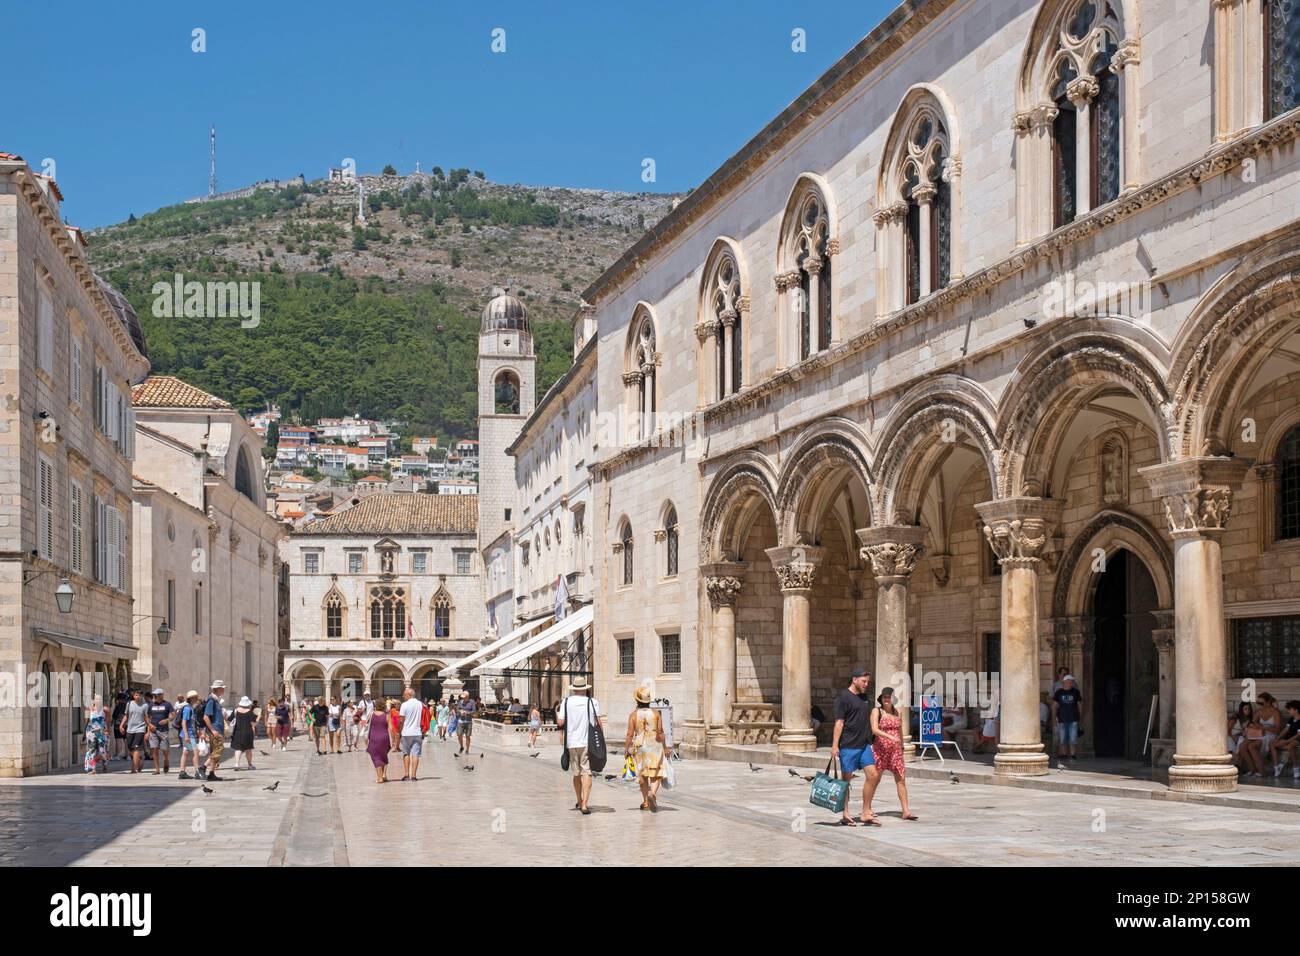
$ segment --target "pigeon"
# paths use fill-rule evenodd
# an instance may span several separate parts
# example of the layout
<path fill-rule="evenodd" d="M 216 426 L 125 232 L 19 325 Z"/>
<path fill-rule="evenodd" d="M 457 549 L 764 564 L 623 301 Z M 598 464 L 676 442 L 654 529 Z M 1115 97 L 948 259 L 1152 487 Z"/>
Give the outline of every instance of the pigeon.
<path fill-rule="evenodd" d="M 793 777 L 798 777 L 800 776 L 796 770 L 791 768 L 792 769 L 788 769 L 788 774 Z"/>
<path fill-rule="evenodd" d="M 801 778 L 807 782 L 812 782 L 816 779 L 814 775 L 808 775 Z"/>
<path fill-rule="evenodd" d="M 274 792 L 278 788 L 280 781 L 276 780 L 272 785 L 261 788 L 265 791 Z"/>
<path fill-rule="evenodd" d="M 261 756 L 268 757 L 269 757 L 269 753 L 260 749 L 259 748 L 258 752 Z"/>
<path fill-rule="evenodd" d="M 957 777 L 953 771 L 948 771 L 950 784 L 956 785 L 960 783 L 960 781 Z"/>
<path fill-rule="evenodd" d="M 206 794 L 210 794 L 214 792 L 214 790 L 210 788 L 203 784 L 202 791 Z"/>
<path fill-rule="evenodd" d="M 480 759 L 484 758 L 485 755 L 482 753 L 480 753 Z"/>
<path fill-rule="evenodd" d="M 761 771 L 763 769 L 760 767 L 755 767 L 751 761 L 748 765 L 751 772 L 756 773 Z"/>
<path fill-rule="evenodd" d="M 459 753 L 455 754 L 453 754 L 454 759 L 459 759 Z"/>
<path fill-rule="evenodd" d="M 530 755 L 529 756 L 534 759 L 538 758 L 540 756 L 540 752 L 537 752 Z"/>
<path fill-rule="evenodd" d="M 467 772 L 471 772 L 475 769 L 473 765 L 465 765 L 462 769 Z"/>
<path fill-rule="evenodd" d="M 604 780 L 609 781 L 614 779 L 619 775 L 613 774 L 604 774 L 603 777 Z"/>

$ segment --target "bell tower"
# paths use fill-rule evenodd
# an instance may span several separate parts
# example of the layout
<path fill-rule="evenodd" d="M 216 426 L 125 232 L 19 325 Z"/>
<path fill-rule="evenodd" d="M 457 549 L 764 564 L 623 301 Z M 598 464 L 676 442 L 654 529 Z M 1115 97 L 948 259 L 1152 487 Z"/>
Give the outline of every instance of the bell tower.
<path fill-rule="evenodd" d="M 515 462 L 505 451 L 517 438 L 522 426 L 535 407 L 535 358 L 531 330 L 524 304 L 506 290 L 498 289 L 483 311 L 479 337 L 478 364 L 479 507 L 478 533 L 480 554 L 519 519 L 513 512 L 516 496 Z"/>

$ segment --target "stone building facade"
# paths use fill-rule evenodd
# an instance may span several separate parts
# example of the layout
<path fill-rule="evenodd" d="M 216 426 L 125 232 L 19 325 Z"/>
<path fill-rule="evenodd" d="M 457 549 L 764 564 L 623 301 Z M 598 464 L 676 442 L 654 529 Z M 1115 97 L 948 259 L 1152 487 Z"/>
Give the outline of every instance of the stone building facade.
<path fill-rule="evenodd" d="M 203 694 L 214 678 L 224 680 L 230 694 L 264 700 L 281 689 L 281 642 L 279 624 L 278 565 L 283 526 L 267 509 L 260 438 L 228 402 L 171 376 L 151 376 L 133 389 L 136 426 L 133 539 L 135 615 L 136 670 L 174 695 L 194 688 Z M 168 644 L 160 645 L 155 634 L 162 619 L 172 628 Z"/>
<path fill-rule="evenodd" d="M 413 686 L 423 698 L 432 698 L 442 690 L 438 671 L 481 646 L 485 626 L 477 536 L 478 504 L 476 496 L 399 493 L 378 493 L 290 534 L 281 549 L 289 574 L 290 647 L 284 663 L 285 690 L 295 701 L 308 697 L 357 698 L 364 692 L 399 697 L 406 686 Z"/>
<path fill-rule="evenodd" d="M 859 663 L 902 689 L 913 670 L 996 675 L 1001 718 L 996 771 L 1018 775 L 1048 772 L 1037 707 L 1059 666 L 1081 678 L 1086 744 L 1099 755 L 1138 758 L 1150 715 L 1175 789 L 1217 791 L 1237 786 L 1222 732 L 1230 701 L 1268 689 L 1284 700 L 1300 691 L 1300 319 L 1294 300 L 1300 269 L 1297 55 L 1294 5 L 1242 0 L 912 0 L 898 8 L 583 293 L 598 332 L 596 380 L 601 421 L 618 421 L 618 441 L 601 441 L 593 465 L 597 693 L 618 720 L 641 676 L 668 682 L 680 736 L 697 749 L 739 741 L 775 742 L 781 752 L 804 751 L 828 740 L 811 722 Z"/>
<path fill-rule="evenodd" d="M 131 498 L 132 419 L 129 390 L 149 369 L 139 322 L 124 299 L 90 270 L 80 231 L 61 222 L 59 187 L 12 154 L 0 153 L 0 379 L 5 400 L 0 406 L 0 588 L 0 678 L 4 683 L 0 712 L 0 776 L 25 776 L 81 764 L 84 752 L 84 713 L 94 693 L 109 694 L 143 680 L 132 639 Z M 60 611 L 56 592 L 71 589 L 71 609 Z"/>

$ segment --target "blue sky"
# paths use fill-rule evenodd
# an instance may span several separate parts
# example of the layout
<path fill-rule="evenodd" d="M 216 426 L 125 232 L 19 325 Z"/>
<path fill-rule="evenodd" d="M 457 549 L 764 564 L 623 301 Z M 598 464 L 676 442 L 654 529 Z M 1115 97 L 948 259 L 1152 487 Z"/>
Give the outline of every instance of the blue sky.
<path fill-rule="evenodd" d="M 698 184 L 888 14 L 894 0 L 798 4 L 768 0 L 510 2 L 409 0 L 403 3 L 175 2 L 76 2 L 11 4 L 0 32 L 0 63 L 25 83 L 10 90 L 0 122 L 0 150 L 18 153 L 37 169 L 45 158 L 54 158 L 67 221 L 90 229 L 207 192 L 209 123 L 217 124 L 219 190 L 304 172 L 310 181 L 351 156 L 361 172 L 377 172 L 390 161 L 402 172 L 435 166 L 480 169 L 497 182 L 679 192 Z M 654 158 L 658 181 L 647 186 L 640 177 L 642 158 Z M 191 52 L 191 30 L 206 29 L 207 53 Z M 793 53 L 791 32 L 806 30 L 806 53 Z M 505 30 L 505 53 L 492 52 L 493 29 Z"/>

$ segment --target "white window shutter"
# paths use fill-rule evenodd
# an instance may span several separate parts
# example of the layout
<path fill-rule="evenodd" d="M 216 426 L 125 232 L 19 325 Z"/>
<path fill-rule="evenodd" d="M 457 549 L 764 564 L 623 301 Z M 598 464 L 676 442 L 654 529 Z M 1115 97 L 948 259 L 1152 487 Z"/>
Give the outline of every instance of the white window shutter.
<path fill-rule="evenodd" d="M 37 355 L 39 367 L 49 374 L 53 374 L 53 361 L 54 349 L 53 344 L 54 326 L 53 303 L 46 289 L 42 287 L 39 292 L 37 332 Z"/>
<path fill-rule="evenodd" d="M 117 579 L 116 586 L 121 590 L 127 590 L 129 579 L 127 561 L 127 524 L 122 513 L 117 511 Z"/>
<path fill-rule="evenodd" d="M 38 491 L 39 497 L 37 539 L 38 554 L 49 561 L 53 559 L 53 468 L 51 462 L 42 455 L 38 460 Z"/>
<path fill-rule="evenodd" d="M 70 351 L 70 375 L 69 379 L 70 397 L 72 402 L 79 405 L 83 404 L 82 375 L 82 349 L 80 341 L 72 340 Z"/>

